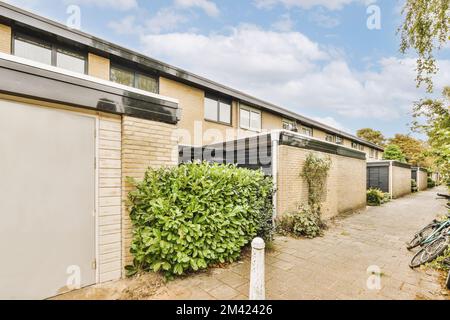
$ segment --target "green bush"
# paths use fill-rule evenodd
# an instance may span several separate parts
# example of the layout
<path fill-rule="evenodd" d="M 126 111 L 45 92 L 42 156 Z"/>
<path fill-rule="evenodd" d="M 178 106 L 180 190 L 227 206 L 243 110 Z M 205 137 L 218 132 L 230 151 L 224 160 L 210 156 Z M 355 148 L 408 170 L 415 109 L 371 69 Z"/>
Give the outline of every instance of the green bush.
<path fill-rule="evenodd" d="M 321 221 L 319 211 L 308 205 L 300 205 L 297 211 L 287 214 L 283 215 L 277 222 L 277 226 L 278 230 L 281 234 L 287 234 L 297 236 L 310 238 L 314 238 L 322 235 L 323 231 L 322 230 L 325 226 L 323 222 Z"/>
<path fill-rule="evenodd" d="M 430 178 L 431 177 L 428 177 L 427 182 L 427 187 L 430 188 L 434 188 L 436 185 L 435 181 Z"/>
<path fill-rule="evenodd" d="M 129 276 L 140 270 L 162 271 L 168 277 L 206 268 L 210 265 L 219 263 L 232 262 L 239 258 L 242 248 L 256 236 L 260 236 L 270 241 L 272 237 L 272 202 L 273 188 L 272 179 L 264 176 L 263 172 L 239 168 L 235 166 L 203 163 L 190 163 L 171 168 L 148 169 L 142 182 L 132 181 L 137 189 L 129 193 L 130 216 L 134 227 L 131 251 L 134 257 L 133 266 L 127 266 Z"/>
<path fill-rule="evenodd" d="M 383 198 L 381 202 L 381 204 L 384 204 L 390 202 L 391 199 L 391 195 L 388 193 L 383 193 Z"/>
<path fill-rule="evenodd" d="M 380 189 L 372 188 L 368 190 L 367 191 L 367 204 L 370 206 L 380 206 L 383 202 L 385 198 L 385 194 Z"/>
<path fill-rule="evenodd" d="M 418 191 L 418 189 L 417 182 L 413 179 L 411 179 L 411 192 L 413 193 Z"/>

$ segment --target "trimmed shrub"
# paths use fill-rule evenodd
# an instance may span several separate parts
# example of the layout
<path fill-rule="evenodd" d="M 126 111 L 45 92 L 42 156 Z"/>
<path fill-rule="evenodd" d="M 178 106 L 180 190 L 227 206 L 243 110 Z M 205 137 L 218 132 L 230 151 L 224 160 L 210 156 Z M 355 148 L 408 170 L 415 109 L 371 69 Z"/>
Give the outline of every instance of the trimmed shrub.
<path fill-rule="evenodd" d="M 418 192 L 418 188 L 417 183 L 414 179 L 411 179 L 411 191 L 412 193 L 417 192 Z"/>
<path fill-rule="evenodd" d="M 383 198 L 381 202 L 383 204 L 387 203 L 391 201 L 391 195 L 388 193 L 383 193 Z"/>
<path fill-rule="evenodd" d="M 260 236 L 269 241 L 272 239 L 272 202 L 273 188 L 272 179 L 264 176 L 263 171 L 254 171 L 230 165 L 209 164 L 205 162 L 184 164 L 177 167 L 156 169 L 148 169 L 143 180 L 139 182 L 133 181 L 136 189 L 129 194 L 130 216 L 134 227 L 131 251 L 134 257 L 134 266 L 126 266 L 129 276 L 140 270 L 162 271 L 169 278 L 191 271 L 196 271 L 218 263 L 232 262 L 239 258 L 242 248 L 256 236 Z"/>
<path fill-rule="evenodd" d="M 310 238 L 314 238 L 323 234 L 324 223 L 321 221 L 319 212 L 317 208 L 315 209 L 309 205 L 304 204 L 298 207 L 297 211 L 287 214 L 283 215 L 277 222 L 277 226 L 278 230 L 281 234 L 293 235 L 294 236 Z"/>
<path fill-rule="evenodd" d="M 434 188 L 436 185 L 435 181 L 430 178 L 431 177 L 428 177 L 427 182 L 427 187 L 430 188 Z"/>
<path fill-rule="evenodd" d="M 368 190 L 367 191 L 367 204 L 370 206 L 379 206 L 382 204 L 385 197 L 385 194 L 380 189 L 372 188 Z"/>

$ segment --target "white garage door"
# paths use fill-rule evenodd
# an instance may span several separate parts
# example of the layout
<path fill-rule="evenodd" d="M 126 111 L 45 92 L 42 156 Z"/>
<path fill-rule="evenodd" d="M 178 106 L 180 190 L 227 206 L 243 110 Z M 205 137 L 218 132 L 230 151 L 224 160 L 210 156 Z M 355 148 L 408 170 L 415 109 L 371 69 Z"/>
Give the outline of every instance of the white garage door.
<path fill-rule="evenodd" d="M 1 257 L 0 272 L 0 299 L 38 299 L 50 297 L 67 290 L 66 284 L 76 284 L 79 278 L 81 287 L 95 283 L 95 271 L 92 266 L 95 259 L 95 130 L 96 123 L 94 118 L 59 110 L 0 100 L 0 253 Z"/>

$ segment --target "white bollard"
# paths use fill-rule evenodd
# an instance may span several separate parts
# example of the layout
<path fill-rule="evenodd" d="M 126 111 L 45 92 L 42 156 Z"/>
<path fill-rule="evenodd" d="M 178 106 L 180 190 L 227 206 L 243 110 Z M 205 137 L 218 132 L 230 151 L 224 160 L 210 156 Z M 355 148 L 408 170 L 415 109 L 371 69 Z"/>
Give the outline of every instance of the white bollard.
<path fill-rule="evenodd" d="M 249 300 L 265 300 L 265 244 L 263 239 L 259 238 L 255 238 L 252 242 L 251 270 L 250 281 L 250 285 Z"/>

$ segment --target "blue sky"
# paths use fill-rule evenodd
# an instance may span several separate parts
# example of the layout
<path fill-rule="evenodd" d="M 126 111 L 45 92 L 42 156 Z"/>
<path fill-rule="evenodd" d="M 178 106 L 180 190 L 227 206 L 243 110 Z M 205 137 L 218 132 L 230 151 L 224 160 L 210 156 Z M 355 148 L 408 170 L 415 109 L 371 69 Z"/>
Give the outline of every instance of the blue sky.
<path fill-rule="evenodd" d="M 9 0 L 9 2 L 65 24 L 68 17 L 67 11 L 68 5 L 75 4 L 81 8 L 81 29 L 90 33 L 230 86 L 299 113 L 353 133 L 359 128 L 370 127 L 383 131 L 387 137 L 397 133 L 408 133 L 412 102 L 426 96 L 424 89 L 415 88 L 414 55 L 403 56 L 398 52 L 399 38 L 395 33 L 402 20 L 401 15 L 402 0 L 254 0 L 246 1 L 226 0 L 153 0 L 149 1 L 133 0 Z M 441 71 L 435 78 L 435 96 L 439 96 L 443 86 L 450 84 L 450 45 L 437 54 Z M 380 12 L 381 29 L 371 29 L 366 26 L 374 5 Z"/>

